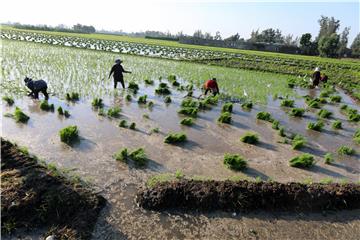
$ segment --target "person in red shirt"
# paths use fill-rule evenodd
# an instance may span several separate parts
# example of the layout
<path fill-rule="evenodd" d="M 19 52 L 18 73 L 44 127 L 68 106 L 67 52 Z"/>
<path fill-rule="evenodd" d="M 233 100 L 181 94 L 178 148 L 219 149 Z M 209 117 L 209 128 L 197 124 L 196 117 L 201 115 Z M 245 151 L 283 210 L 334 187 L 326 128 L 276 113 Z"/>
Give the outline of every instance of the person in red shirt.
<path fill-rule="evenodd" d="M 216 79 L 217 78 L 213 78 L 208 80 L 204 83 L 205 95 L 206 96 L 209 90 L 210 91 L 211 91 L 215 97 L 218 93 L 219 95 L 219 90 L 218 85 Z"/>

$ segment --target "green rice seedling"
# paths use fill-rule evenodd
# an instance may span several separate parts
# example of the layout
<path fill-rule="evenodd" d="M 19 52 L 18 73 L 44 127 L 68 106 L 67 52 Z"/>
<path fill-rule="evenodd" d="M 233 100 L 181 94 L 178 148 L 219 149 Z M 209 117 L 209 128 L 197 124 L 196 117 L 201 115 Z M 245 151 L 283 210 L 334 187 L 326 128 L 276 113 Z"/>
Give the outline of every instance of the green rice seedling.
<path fill-rule="evenodd" d="M 71 117 L 70 116 L 70 112 L 69 114 L 68 110 L 65 110 L 64 112 L 64 116 L 67 118 Z"/>
<path fill-rule="evenodd" d="M 198 109 L 199 108 L 191 107 L 186 107 L 184 108 L 180 108 L 182 109 L 178 110 L 178 113 L 189 116 L 196 118 L 197 117 Z"/>
<path fill-rule="evenodd" d="M 300 155 L 291 159 L 289 162 L 290 166 L 293 167 L 306 168 L 311 167 L 314 163 L 314 156 L 313 156 L 310 154 L 305 153 L 305 154 Z"/>
<path fill-rule="evenodd" d="M 193 125 L 193 119 L 191 118 L 185 118 L 181 120 L 180 124 L 184 125 L 189 126 Z"/>
<path fill-rule="evenodd" d="M 282 125 L 279 129 L 279 136 L 284 137 L 286 136 L 285 131 L 285 129 Z"/>
<path fill-rule="evenodd" d="M 272 117 L 270 113 L 266 112 L 259 112 L 258 114 L 257 112 L 256 118 L 262 120 L 270 122 L 273 122 L 274 119 Z"/>
<path fill-rule="evenodd" d="M 345 155 L 352 155 L 356 153 L 354 149 L 350 147 L 346 146 L 342 146 L 338 148 L 338 151 L 337 149 L 338 154 Z"/>
<path fill-rule="evenodd" d="M 190 98 L 186 99 L 184 99 L 181 103 L 181 107 L 195 108 L 198 107 L 198 102 L 194 101 Z"/>
<path fill-rule="evenodd" d="M 319 99 L 308 99 L 310 100 L 306 101 L 307 105 L 312 108 L 321 108 L 320 102 Z"/>
<path fill-rule="evenodd" d="M 134 93 L 138 93 L 137 92 L 139 89 L 138 83 L 137 85 L 134 81 L 130 81 L 128 87 L 128 89 L 132 90 Z"/>
<path fill-rule="evenodd" d="M 360 114 L 356 113 L 350 113 L 348 116 L 348 120 L 354 122 L 359 122 L 360 120 Z"/>
<path fill-rule="evenodd" d="M 230 102 L 226 103 L 222 106 L 222 112 L 227 112 L 232 113 L 233 108 L 233 104 Z"/>
<path fill-rule="evenodd" d="M 65 97 L 67 101 L 78 101 L 80 99 L 79 94 L 80 93 L 74 92 L 70 93 L 66 93 L 66 96 Z"/>
<path fill-rule="evenodd" d="M 132 100 L 132 96 L 129 94 L 128 93 L 125 97 L 126 101 L 130 102 Z"/>
<path fill-rule="evenodd" d="M 258 135 L 256 133 L 250 132 L 248 132 L 244 134 L 240 139 L 242 142 L 250 144 L 254 144 L 258 143 L 259 139 Z"/>
<path fill-rule="evenodd" d="M 287 82 L 287 86 L 292 89 L 293 88 L 296 86 L 296 80 L 294 79 L 288 79 Z"/>
<path fill-rule="evenodd" d="M 147 105 L 149 109 L 150 107 L 150 109 L 154 106 L 154 102 L 153 101 L 149 101 Z"/>
<path fill-rule="evenodd" d="M 312 122 L 308 123 L 307 128 L 308 129 L 321 132 L 323 127 L 324 127 L 324 123 L 321 121 L 317 121 L 316 123 Z"/>
<path fill-rule="evenodd" d="M 150 130 L 152 131 L 149 132 L 154 133 L 159 133 L 160 131 L 161 130 L 157 127 Z"/>
<path fill-rule="evenodd" d="M 219 97 L 218 99 L 218 97 L 219 95 L 215 96 L 209 96 L 204 99 L 205 103 L 209 105 L 214 105 L 214 106 L 218 104 Z"/>
<path fill-rule="evenodd" d="M 173 81 L 176 80 L 176 76 L 174 75 L 169 75 L 168 78 L 169 81 Z"/>
<path fill-rule="evenodd" d="M 8 96 L 3 96 L 2 99 L 4 101 L 8 104 L 6 105 L 12 106 L 14 103 L 14 99 L 12 97 Z"/>
<path fill-rule="evenodd" d="M 63 115 L 64 114 L 63 110 L 61 106 L 60 105 L 57 109 L 57 111 L 59 115 Z"/>
<path fill-rule="evenodd" d="M 173 81 L 172 82 L 172 86 L 178 87 L 179 85 L 180 87 L 180 83 L 175 80 Z"/>
<path fill-rule="evenodd" d="M 165 143 L 174 144 L 184 142 L 187 140 L 186 134 L 182 132 L 178 132 L 180 133 L 170 133 L 165 137 L 164 141 Z"/>
<path fill-rule="evenodd" d="M 194 84 L 189 84 L 184 88 L 188 91 L 192 91 L 194 86 L 192 85 Z"/>
<path fill-rule="evenodd" d="M 292 149 L 296 150 L 302 148 L 306 143 L 307 142 L 305 138 L 302 136 L 298 134 L 292 139 Z"/>
<path fill-rule="evenodd" d="M 326 98 L 324 98 L 320 97 L 319 99 L 318 97 L 318 101 L 323 104 L 326 104 L 328 102 Z"/>
<path fill-rule="evenodd" d="M 120 150 L 113 155 L 113 157 L 116 159 L 114 160 L 125 162 L 127 162 L 128 156 L 129 158 L 128 149 L 126 148 L 124 148 Z"/>
<path fill-rule="evenodd" d="M 134 122 L 132 122 L 129 127 L 129 129 L 135 130 L 136 128 L 136 123 Z"/>
<path fill-rule="evenodd" d="M 211 109 L 211 105 L 207 104 L 205 100 L 199 100 L 198 103 L 198 109 L 204 110 L 208 110 Z"/>
<path fill-rule="evenodd" d="M 141 104 L 146 104 L 147 102 L 147 95 L 142 95 L 144 96 L 140 96 L 138 99 L 138 103 Z"/>
<path fill-rule="evenodd" d="M 244 158 L 237 154 L 233 154 L 225 153 L 223 162 L 225 166 L 233 170 L 235 170 L 239 171 L 245 169 L 247 166 L 247 162 Z"/>
<path fill-rule="evenodd" d="M 150 118 L 149 115 L 150 114 L 144 113 L 142 116 L 143 118 L 148 119 Z"/>
<path fill-rule="evenodd" d="M 284 107 L 292 107 L 290 108 L 294 107 L 294 105 L 295 101 L 293 100 L 287 99 L 285 99 L 281 101 L 281 106 Z"/>
<path fill-rule="evenodd" d="M 325 98 L 330 96 L 331 93 L 332 95 L 332 91 L 326 90 L 322 90 L 320 93 L 319 97 Z"/>
<path fill-rule="evenodd" d="M 341 96 L 335 95 L 334 96 L 330 96 L 330 101 L 334 103 L 338 103 L 341 102 L 341 98 L 342 100 Z"/>
<path fill-rule="evenodd" d="M 289 113 L 290 116 L 297 117 L 302 117 L 304 115 L 305 111 L 305 109 L 301 108 L 292 108 L 290 112 Z"/>
<path fill-rule="evenodd" d="M 119 126 L 119 127 L 126 128 L 128 127 L 127 122 L 127 121 L 123 119 L 123 120 L 120 121 Z"/>
<path fill-rule="evenodd" d="M 358 144 L 360 144 L 360 129 L 357 129 L 353 136 L 353 140 Z"/>
<path fill-rule="evenodd" d="M 94 98 L 92 102 L 92 106 L 95 108 L 102 108 L 104 106 L 103 101 L 101 98 Z"/>
<path fill-rule="evenodd" d="M 326 164 L 332 164 L 334 162 L 334 158 L 332 153 L 326 153 L 324 156 L 325 165 Z"/>
<path fill-rule="evenodd" d="M 113 117 L 116 118 L 120 116 L 121 109 L 118 107 L 112 107 L 114 108 L 109 108 L 107 112 L 107 114 L 109 117 Z"/>
<path fill-rule="evenodd" d="M 231 114 L 232 113 L 227 112 L 223 112 L 217 120 L 217 121 L 221 123 L 225 123 L 230 124 L 232 119 Z"/>
<path fill-rule="evenodd" d="M 167 103 L 171 103 L 172 101 L 170 96 L 167 96 L 164 98 L 164 102 Z"/>
<path fill-rule="evenodd" d="M 333 183 L 333 179 L 329 177 L 327 177 L 320 180 L 321 185 L 322 184 L 329 184 Z"/>
<path fill-rule="evenodd" d="M 332 123 L 332 128 L 335 129 L 342 129 L 342 122 L 339 120 L 337 120 Z"/>
<path fill-rule="evenodd" d="M 154 83 L 154 81 L 150 79 L 146 79 L 144 80 L 145 84 L 149 85 L 153 85 Z"/>
<path fill-rule="evenodd" d="M 279 129 L 280 125 L 279 127 L 280 123 L 278 120 L 274 120 L 272 123 L 272 128 L 276 130 L 280 130 Z"/>
<path fill-rule="evenodd" d="M 341 105 L 340 109 L 343 110 L 347 110 L 348 106 L 349 105 L 344 104 L 342 105 Z"/>
<path fill-rule="evenodd" d="M 168 87 L 166 83 L 160 83 L 157 89 L 155 89 L 155 93 L 159 95 L 170 95 L 171 93 L 171 92 Z"/>
<path fill-rule="evenodd" d="M 245 102 L 241 104 L 241 106 L 243 109 L 247 109 L 248 110 L 252 109 L 253 105 L 253 103 L 249 101 L 250 102 Z"/>
<path fill-rule="evenodd" d="M 145 166 L 147 164 L 148 160 L 147 155 L 146 157 L 145 150 L 143 148 L 139 148 L 133 151 L 129 154 L 129 158 L 134 161 L 135 164 L 139 166 Z"/>
<path fill-rule="evenodd" d="M 101 107 L 98 111 L 98 115 L 101 116 L 106 116 L 106 113 L 104 109 L 102 108 Z"/>
<path fill-rule="evenodd" d="M 27 121 L 31 118 L 28 116 L 24 113 L 22 111 L 19 107 L 16 107 L 14 113 L 14 115 L 13 116 L 16 122 L 27 123 Z"/>
<path fill-rule="evenodd" d="M 317 114 L 320 118 L 327 118 L 331 117 L 332 114 L 333 113 L 325 109 L 321 109 Z"/>
<path fill-rule="evenodd" d="M 175 178 L 177 179 L 181 179 L 184 178 L 184 175 L 182 171 L 180 170 L 176 170 L 175 174 Z"/>
<path fill-rule="evenodd" d="M 59 131 L 60 139 L 63 142 L 69 144 L 73 143 L 74 141 L 78 139 L 78 131 L 77 126 L 73 125 L 74 126 L 69 126 L 64 128 Z"/>
<path fill-rule="evenodd" d="M 40 104 L 40 109 L 46 111 L 54 111 L 54 104 L 49 104 L 47 100 L 43 100 Z"/>

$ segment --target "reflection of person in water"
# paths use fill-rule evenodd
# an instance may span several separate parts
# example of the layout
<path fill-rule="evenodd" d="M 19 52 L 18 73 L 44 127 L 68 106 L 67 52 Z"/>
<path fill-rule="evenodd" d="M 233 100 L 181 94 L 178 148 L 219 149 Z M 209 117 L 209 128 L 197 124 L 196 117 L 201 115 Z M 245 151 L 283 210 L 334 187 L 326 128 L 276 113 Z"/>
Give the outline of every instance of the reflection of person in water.
<path fill-rule="evenodd" d="M 24 80 L 25 84 L 31 91 L 28 95 L 28 96 L 32 96 L 33 98 L 38 99 L 39 97 L 39 92 L 42 92 L 45 97 L 45 100 L 48 100 L 49 97 L 47 91 L 47 83 L 43 80 L 39 80 L 35 81 L 27 77 Z"/>
<path fill-rule="evenodd" d="M 118 88 L 117 87 L 117 82 L 120 82 L 123 88 L 125 89 L 125 86 L 123 76 L 123 72 L 126 73 L 131 73 L 131 71 L 125 71 L 121 64 L 123 62 L 119 59 L 117 59 L 116 58 L 115 63 L 111 69 L 109 76 L 110 79 L 111 74 L 113 74 L 114 82 L 114 89 Z"/>

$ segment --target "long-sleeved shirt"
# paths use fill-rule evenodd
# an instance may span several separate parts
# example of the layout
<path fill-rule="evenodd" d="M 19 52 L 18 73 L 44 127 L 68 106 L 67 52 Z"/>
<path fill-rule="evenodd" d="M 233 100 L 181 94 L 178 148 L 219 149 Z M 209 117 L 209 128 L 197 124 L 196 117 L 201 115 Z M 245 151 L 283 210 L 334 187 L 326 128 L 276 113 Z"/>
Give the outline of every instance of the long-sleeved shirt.
<path fill-rule="evenodd" d="M 114 74 L 114 79 L 118 79 L 123 77 L 123 74 L 121 73 L 126 72 L 122 66 L 121 64 L 115 64 L 111 69 L 109 76 L 110 78 L 111 74 Z"/>
<path fill-rule="evenodd" d="M 30 80 L 25 84 L 30 90 L 35 91 L 39 91 L 43 89 L 46 89 L 47 87 L 47 83 L 43 80 L 38 80 L 36 81 Z"/>
<path fill-rule="evenodd" d="M 219 89 L 216 81 L 211 79 L 209 80 L 207 80 L 204 85 L 204 88 L 207 89 L 216 89 L 217 92 L 219 92 Z"/>

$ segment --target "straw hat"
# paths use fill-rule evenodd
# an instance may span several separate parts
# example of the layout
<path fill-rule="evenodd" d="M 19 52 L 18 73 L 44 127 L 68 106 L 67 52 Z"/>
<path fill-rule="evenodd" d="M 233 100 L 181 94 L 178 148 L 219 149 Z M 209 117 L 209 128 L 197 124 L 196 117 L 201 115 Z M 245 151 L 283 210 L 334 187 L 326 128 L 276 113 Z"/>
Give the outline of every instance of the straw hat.
<path fill-rule="evenodd" d="M 122 60 L 119 58 L 118 57 L 115 61 L 115 63 L 122 63 Z"/>
<path fill-rule="evenodd" d="M 318 67 L 316 67 L 314 71 L 316 72 L 320 71 L 320 68 Z"/>

